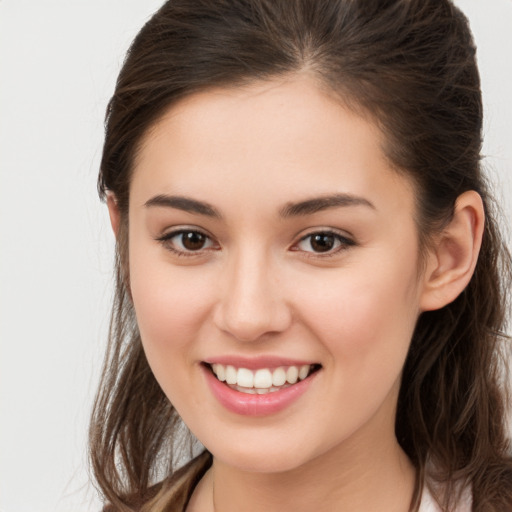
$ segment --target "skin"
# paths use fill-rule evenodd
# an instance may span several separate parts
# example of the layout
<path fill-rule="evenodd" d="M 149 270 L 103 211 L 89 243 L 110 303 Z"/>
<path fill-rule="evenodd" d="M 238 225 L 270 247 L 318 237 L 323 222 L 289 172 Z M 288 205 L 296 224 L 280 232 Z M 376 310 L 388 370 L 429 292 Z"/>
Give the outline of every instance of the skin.
<path fill-rule="evenodd" d="M 188 511 L 199 512 L 216 511 L 408 511 L 414 485 L 414 470 L 394 436 L 394 419 L 402 369 L 417 318 L 423 310 L 439 308 L 457 296 L 469 280 L 477 259 L 484 214 L 476 192 L 459 198 L 456 214 L 421 266 L 415 220 L 415 192 L 409 180 L 392 169 L 382 150 L 384 138 L 375 125 L 341 105 L 304 76 L 232 89 L 217 89 L 191 96 L 171 108 L 146 135 L 136 161 L 130 192 L 129 225 L 129 267 L 131 291 L 144 348 L 155 377 L 190 429 L 214 456 L 214 464 L 195 490 Z M 322 365 L 305 394 L 282 411 L 261 417 L 247 417 L 226 410 L 209 391 L 201 363 L 210 358 L 229 355 L 247 357 L 272 356 L 297 358 Z M 358 198 L 358 203 L 332 207 L 304 215 L 283 217 L 279 213 L 289 204 L 335 193 Z M 182 196 L 210 204 L 222 218 L 147 202 L 159 195 Z M 204 248 L 186 252 L 180 236 L 169 237 L 177 228 L 198 231 L 207 236 Z M 335 247 L 326 253 L 316 251 L 307 235 L 335 231 Z M 113 195 L 108 203 L 115 231 L 120 221 Z"/>

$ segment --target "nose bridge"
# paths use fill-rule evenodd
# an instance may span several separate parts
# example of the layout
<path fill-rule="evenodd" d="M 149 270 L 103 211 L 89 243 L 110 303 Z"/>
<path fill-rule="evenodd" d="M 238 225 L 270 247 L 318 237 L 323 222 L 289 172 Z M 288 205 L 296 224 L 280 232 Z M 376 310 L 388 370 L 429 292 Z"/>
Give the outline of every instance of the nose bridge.
<path fill-rule="evenodd" d="M 233 252 L 226 263 L 226 270 L 223 276 L 224 282 L 221 288 L 221 295 L 215 315 L 216 324 L 222 330 L 229 333 L 240 341 L 254 341 L 265 334 L 280 332 L 286 329 L 291 318 L 286 302 L 283 296 L 277 266 L 268 252 L 254 244 L 243 244 Z"/>

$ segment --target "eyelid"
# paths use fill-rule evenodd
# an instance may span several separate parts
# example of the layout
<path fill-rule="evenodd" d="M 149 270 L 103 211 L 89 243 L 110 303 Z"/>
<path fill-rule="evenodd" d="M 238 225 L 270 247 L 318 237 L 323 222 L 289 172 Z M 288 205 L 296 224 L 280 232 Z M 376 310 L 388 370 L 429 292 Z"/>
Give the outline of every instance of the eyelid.
<path fill-rule="evenodd" d="M 164 247 L 166 249 L 178 256 L 191 257 L 204 255 L 205 251 L 215 250 L 218 245 L 212 236 L 205 230 L 196 226 L 188 226 L 176 226 L 159 236 L 155 237 L 155 240 L 161 243 Z M 212 246 L 199 249 L 196 251 L 176 248 L 170 243 L 171 239 L 182 234 L 193 232 L 200 234 L 212 242 Z"/>
<path fill-rule="evenodd" d="M 310 230 L 306 233 L 301 235 L 298 239 L 289 249 L 293 251 L 302 252 L 305 257 L 322 258 L 327 258 L 338 254 L 357 244 L 351 235 L 343 231 L 332 228 L 327 228 L 317 227 Z M 188 226 L 176 226 L 154 239 L 159 242 L 168 250 L 178 256 L 191 257 L 203 256 L 206 251 L 219 250 L 219 245 L 211 235 L 205 230 L 196 226 Z M 191 250 L 177 248 L 170 243 L 171 239 L 184 233 L 189 233 L 196 232 L 207 238 L 212 244 L 208 247 L 202 248 L 195 251 Z M 297 247 L 300 243 L 317 234 L 327 235 L 331 235 L 339 242 L 339 246 L 324 252 L 306 251 Z"/>
<path fill-rule="evenodd" d="M 332 228 L 323 228 L 315 228 L 306 233 L 301 235 L 297 242 L 292 245 L 291 250 L 299 252 L 299 251 L 303 252 L 306 257 L 322 258 L 326 258 L 334 256 L 346 250 L 350 247 L 356 246 L 357 244 L 352 235 L 342 231 Z M 301 251 L 301 249 L 297 248 L 298 244 L 311 237 L 318 234 L 330 235 L 336 238 L 341 243 L 338 247 L 325 252 L 305 251 Z"/>

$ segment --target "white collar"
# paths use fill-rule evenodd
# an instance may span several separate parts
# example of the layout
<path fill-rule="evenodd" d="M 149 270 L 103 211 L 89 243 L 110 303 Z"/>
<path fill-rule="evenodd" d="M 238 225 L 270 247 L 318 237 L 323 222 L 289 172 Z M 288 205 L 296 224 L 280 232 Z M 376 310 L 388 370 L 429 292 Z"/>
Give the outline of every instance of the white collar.
<path fill-rule="evenodd" d="M 419 512 L 443 512 L 442 510 L 433 497 L 427 485 L 424 485 L 422 495 Z M 468 485 L 464 490 L 461 496 L 461 498 L 454 512 L 471 512 L 472 506 L 472 502 L 471 489 Z"/>

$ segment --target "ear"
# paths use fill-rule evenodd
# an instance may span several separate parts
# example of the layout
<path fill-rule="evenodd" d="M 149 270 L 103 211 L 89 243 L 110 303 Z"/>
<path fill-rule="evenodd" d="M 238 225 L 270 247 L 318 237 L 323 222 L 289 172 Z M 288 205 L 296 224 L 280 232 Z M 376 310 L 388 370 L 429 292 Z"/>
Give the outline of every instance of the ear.
<path fill-rule="evenodd" d="M 420 305 L 422 311 L 435 310 L 443 307 L 456 299 L 469 283 L 475 269 L 482 240 L 485 217 L 482 199 L 476 191 L 467 191 L 459 196 L 456 202 L 454 215 L 450 222 L 443 230 L 437 238 L 428 256 L 426 270 L 423 279 L 424 286 L 422 290 Z"/>
<path fill-rule="evenodd" d="M 112 192 L 107 192 L 107 205 L 109 213 L 111 225 L 115 236 L 117 239 L 120 223 L 120 213 L 116 197 Z"/>

